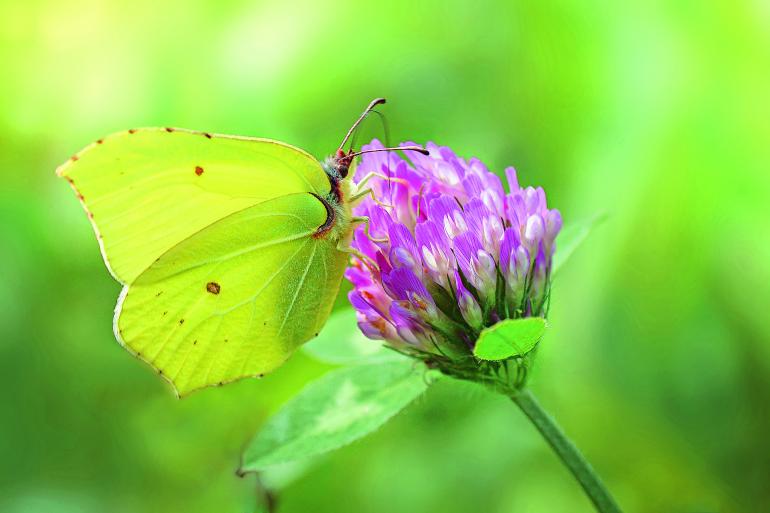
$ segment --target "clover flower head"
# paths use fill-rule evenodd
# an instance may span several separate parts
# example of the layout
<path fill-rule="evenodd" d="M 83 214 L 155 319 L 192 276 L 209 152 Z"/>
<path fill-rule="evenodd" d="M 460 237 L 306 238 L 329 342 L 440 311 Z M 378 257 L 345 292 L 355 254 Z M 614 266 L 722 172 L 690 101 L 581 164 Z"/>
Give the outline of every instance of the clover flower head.
<path fill-rule="evenodd" d="M 355 208 L 354 214 L 369 217 L 368 227 L 358 227 L 351 243 L 357 254 L 345 275 L 354 287 L 348 296 L 357 313 L 359 327 L 368 338 L 385 340 L 391 347 L 428 358 L 432 355 L 456 361 L 470 356 L 480 331 L 504 319 L 546 315 L 550 288 L 550 277 L 556 237 L 562 225 L 560 211 L 547 208 L 545 193 L 542 188 L 520 187 L 515 169 L 510 167 L 505 170 L 508 192 L 504 189 L 502 180 L 477 159 L 462 160 L 448 148 L 428 143 L 429 156 L 409 151 L 409 162 L 393 152 L 365 153 L 353 179 L 357 182 L 374 173 L 368 184 L 375 198 L 367 198 Z M 363 150 L 384 147 L 375 140 Z"/>

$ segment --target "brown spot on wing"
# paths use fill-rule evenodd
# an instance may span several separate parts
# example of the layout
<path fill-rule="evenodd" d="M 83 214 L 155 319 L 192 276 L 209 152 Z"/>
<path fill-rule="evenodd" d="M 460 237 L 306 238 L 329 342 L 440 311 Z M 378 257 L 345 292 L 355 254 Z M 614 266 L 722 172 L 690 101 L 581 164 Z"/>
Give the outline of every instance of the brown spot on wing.
<path fill-rule="evenodd" d="M 166 126 L 165 131 L 169 133 L 176 131 L 175 130 L 174 128 L 167 127 Z"/>
<path fill-rule="evenodd" d="M 208 282 L 206 285 L 206 290 L 210 293 L 216 295 L 220 293 L 221 287 L 217 282 Z"/>
<path fill-rule="evenodd" d="M 201 166 L 196 166 L 195 169 L 195 173 L 197 176 L 201 176 L 203 174 L 204 170 Z"/>
<path fill-rule="evenodd" d="M 212 139 L 212 135 L 210 133 L 204 132 L 203 133 L 203 134 L 206 138 L 211 139 Z"/>
<path fill-rule="evenodd" d="M 185 320 L 184 319 L 180 319 L 179 323 L 180 325 L 184 324 Z"/>
<path fill-rule="evenodd" d="M 69 159 L 74 162 L 80 159 L 79 158 L 77 155 L 76 155 L 74 155 Z"/>
<path fill-rule="evenodd" d="M 128 132 L 129 134 L 133 134 L 137 132 L 137 129 L 129 129 Z"/>
<path fill-rule="evenodd" d="M 98 144 L 103 144 L 104 140 L 103 139 L 99 139 L 95 142 Z"/>

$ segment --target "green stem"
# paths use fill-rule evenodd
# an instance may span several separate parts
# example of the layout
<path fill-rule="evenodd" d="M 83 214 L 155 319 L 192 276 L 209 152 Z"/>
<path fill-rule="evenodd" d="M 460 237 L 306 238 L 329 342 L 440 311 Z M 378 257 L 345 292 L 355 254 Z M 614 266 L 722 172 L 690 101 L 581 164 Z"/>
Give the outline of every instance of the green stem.
<path fill-rule="evenodd" d="M 601 513 L 620 513 L 620 509 L 594 470 L 577 448 L 566 436 L 554 420 L 539 404 L 529 390 L 524 389 L 509 395 L 512 399 L 532 422 L 564 464 L 575 477 L 594 505 L 597 511 Z"/>

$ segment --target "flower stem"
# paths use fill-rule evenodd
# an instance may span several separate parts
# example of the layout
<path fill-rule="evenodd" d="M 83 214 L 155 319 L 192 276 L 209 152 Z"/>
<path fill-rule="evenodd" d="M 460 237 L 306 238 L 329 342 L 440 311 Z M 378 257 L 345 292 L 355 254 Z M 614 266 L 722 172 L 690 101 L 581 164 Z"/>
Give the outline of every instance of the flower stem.
<path fill-rule="evenodd" d="M 621 510 L 595 471 L 573 443 L 567 437 L 555 421 L 540 405 L 527 388 L 508 395 L 512 399 L 532 422 L 564 464 L 575 477 L 594 505 L 597 511 L 601 513 L 620 513 Z"/>

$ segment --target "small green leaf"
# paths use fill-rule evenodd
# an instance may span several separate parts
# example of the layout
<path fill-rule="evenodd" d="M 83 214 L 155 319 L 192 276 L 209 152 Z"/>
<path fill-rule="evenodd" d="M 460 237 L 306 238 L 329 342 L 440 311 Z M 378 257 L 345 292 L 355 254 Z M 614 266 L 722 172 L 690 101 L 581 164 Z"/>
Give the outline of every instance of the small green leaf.
<path fill-rule="evenodd" d="M 546 328 L 546 323 L 544 319 L 539 317 L 528 317 L 530 318 L 510 319 L 504 320 L 482 331 L 476 343 L 473 354 L 480 359 L 497 361 L 516 356 L 522 356 L 531 351 L 544 335 Z"/>
<path fill-rule="evenodd" d="M 596 214 L 589 218 L 569 224 L 563 227 L 556 240 L 556 249 L 553 259 L 552 275 L 556 273 L 577 248 L 587 237 L 591 230 L 606 218 L 606 214 Z"/>
<path fill-rule="evenodd" d="M 302 346 L 305 353 L 322 362 L 334 364 L 344 364 L 361 363 L 405 358 L 398 353 L 384 347 L 382 341 L 374 340 L 365 337 L 358 328 L 355 312 L 352 308 L 346 308 L 333 312 L 318 336 Z"/>
<path fill-rule="evenodd" d="M 308 458 L 346 445 L 374 431 L 425 391 L 428 385 L 424 365 L 406 359 L 402 361 L 395 361 L 341 368 L 331 372 L 309 385 L 279 410 L 250 442 L 243 456 L 242 472 L 259 471 L 270 466 Z"/>

